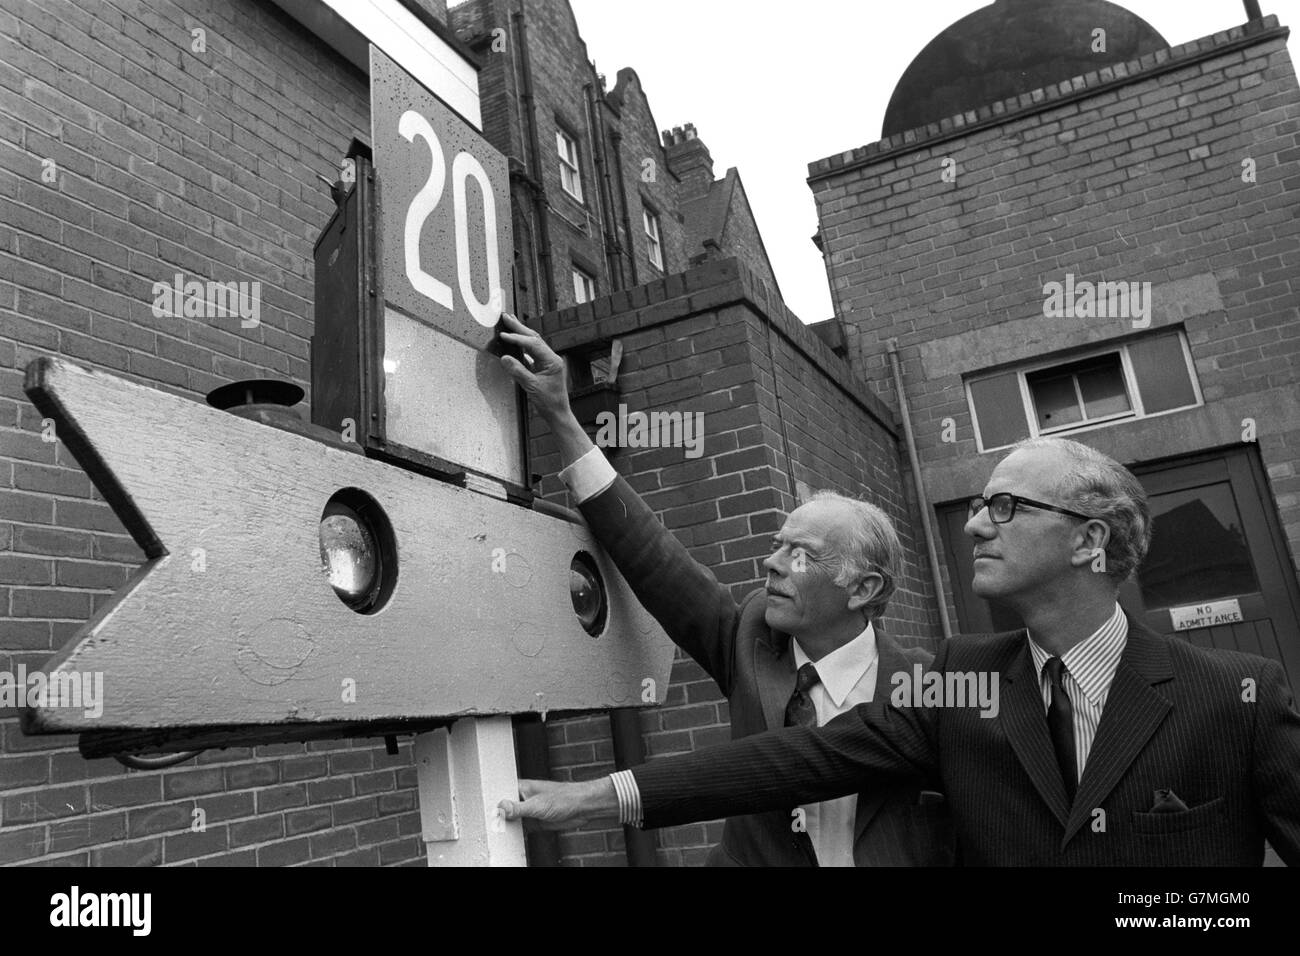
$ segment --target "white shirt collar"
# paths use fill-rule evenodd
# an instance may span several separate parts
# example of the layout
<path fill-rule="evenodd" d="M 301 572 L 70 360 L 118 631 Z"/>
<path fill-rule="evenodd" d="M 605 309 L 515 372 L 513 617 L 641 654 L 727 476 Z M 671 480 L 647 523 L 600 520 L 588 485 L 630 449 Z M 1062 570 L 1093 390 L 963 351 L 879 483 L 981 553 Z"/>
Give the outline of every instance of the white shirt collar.
<path fill-rule="evenodd" d="M 842 707 L 843 702 L 876 661 L 878 652 L 874 627 L 869 622 L 866 627 L 858 636 L 821 658 L 815 665 L 821 684 L 836 708 Z M 796 639 L 792 638 L 796 670 L 810 660 Z"/>

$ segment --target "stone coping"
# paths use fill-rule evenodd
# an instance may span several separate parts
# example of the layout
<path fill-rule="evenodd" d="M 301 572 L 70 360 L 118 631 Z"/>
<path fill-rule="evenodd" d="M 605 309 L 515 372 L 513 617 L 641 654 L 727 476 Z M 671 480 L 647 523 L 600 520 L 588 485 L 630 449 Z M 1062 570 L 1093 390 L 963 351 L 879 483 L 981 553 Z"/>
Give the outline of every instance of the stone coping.
<path fill-rule="evenodd" d="M 897 439 L 900 434 L 899 414 L 858 379 L 847 362 L 829 350 L 819 337 L 787 308 L 779 296 L 736 257 L 711 261 L 693 269 L 579 305 L 547 313 L 540 318 L 540 330 L 554 350 L 562 352 L 678 320 L 740 302 L 746 303 L 771 327 L 777 331 L 845 393 Z"/>
<path fill-rule="evenodd" d="M 1287 39 L 1290 28 L 1280 27 L 1277 15 L 1270 16 L 1174 47 L 1155 51 L 1140 58 L 1113 65 L 1048 86 L 1039 88 L 919 127 L 894 134 L 881 140 L 809 163 L 809 183 L 879 162 L 895 154 L 908 152 L 1024 116 L 1043 111 L 1120 86 L 1146 79 L 1237 49 L 1255 45 L 1276 38 Z"/>

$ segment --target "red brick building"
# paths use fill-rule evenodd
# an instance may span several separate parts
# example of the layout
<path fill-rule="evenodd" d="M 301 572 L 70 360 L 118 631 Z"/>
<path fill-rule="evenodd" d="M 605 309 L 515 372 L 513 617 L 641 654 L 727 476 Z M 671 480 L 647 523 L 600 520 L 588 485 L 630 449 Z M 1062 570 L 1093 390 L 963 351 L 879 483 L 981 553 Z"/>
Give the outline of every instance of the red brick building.
<path fill-rule="evenodd" d="M 1131 466 L 1147 486 L 1155 517 L 1153 549 L 1120 601 L 1154 629 L 1203 644 L 1252 651 L 1283 661 L 1294 684 L 1300 681 L 1300 602 L 1296 571 L 1300 542 L 1300 155 L 1300 88 L 1276 16 L 1171 48 L 1147 24 L 1115 4 L 998 1 L 953 24 L 921 52 L 898 83 L 881 140 L 809 165 L 828 273 L 852 368 L 885 400 L 898 401 L 889 371 L 889 345 L 896 343 L 953 615 L 960 631 L 1003 629 L 1017 622 L 973 595 L 962 498 L 979 491 L 1006 446 L 1029 435 L 1068 434 Z M 1194 609 L 1213 603 L 1229 622 L 1207 627 Z M 971 54 L 959 63 L 946 54 L 957 46 Z"/>
<path fill-rule="evenodd" d="M 22 391 L 23 369 L 34 358 L 55 353 L 201 401 L 215 386 L 255 376 L 292 380 L 310 392 L 314 242 L 335 209 L 328 188 L 352 139 L 370 138 L 367 38 L 311 0 L 242 0 L 229 4 L 171 1 L 123 10 L 109 4 L 69 5 L 59 18 L 22 7 L 0 11 L 0 602 L 0 671 L 40 668 L 124 583 L 145 557 L 63 445 L 41 441 L 41 419 Z M 634 409 L 703 412 L 707 435 L 699 459 L 675 449 L 623 449 L 614 457 L 678 535 L 739 594 L 762 578 L 757 563 L 797 483 L 874 495 L 891 512 L 910 548 L 919 540 L 899 460 L 896 414 L 784 308 L 736 169 L 715 179 L 707 149 L 689 125 L 660 134 L 634 71 L 624 69 L 608 92 L 591 65 L 566 2 L 439 4 L 375 0 L 407 24 L 406 69 L 448 68 L 477 93 L 484 131 L 511 161 L 517 305 L 573 356 L 575 374 L 599 387 L 613 341 L 624 345 L 617 397 Z M 25 737 L 10 707 L 0 713 L 0 863 L 88 865 L 424 864 L 410 739 L 392 756 L 370 738 L 210 751 L 170 770 L 128 771 L 112 760 L 83 760 L 74 737 Z M 727 737 L 727 708 L 693 663 L 678 662 L 666 706 L 633 718 L 651 755 L 682 750 Z M 154 315 L 152 286 L 179 273 L 201 280 L 261 282 L 261 323 Z M 558 777 L 590 776 L 612 768 L 610 720 L 597 717 L 547 723 L 549 761 Z M 913 559 L 886 626 L 906 641 L 928 641 L 936 634 L 928 571 Z M 717 836 L 715 826 L 668 831 L 651 839 L 661 863 L 695 863 Z M 569 863 L 624 863 L 620 831 L 574 834 L 561 847 Z M 533 447 L 543 493 L 558 494 L 545 433 Z M 573 266 L 587 270 L 591 302 L 577 303 Z"/>
<path fill-rule="evenodd" d="M 712 158 L 691 124 L 660 133 L 639 78 L 631 67 L 619 70 L 612 91 L 591 60 L 567 0 L 467 0 L 449 9 L 449 25 L 479 57 L 484 136 L 510 159 L 516 257 L 515 268 L 516 304 L 521 315 L 534 316 L 655 281 L 708 259 L 739 256 L 774 288 L 775 278 L 735 168 L 715 182 Z"/>

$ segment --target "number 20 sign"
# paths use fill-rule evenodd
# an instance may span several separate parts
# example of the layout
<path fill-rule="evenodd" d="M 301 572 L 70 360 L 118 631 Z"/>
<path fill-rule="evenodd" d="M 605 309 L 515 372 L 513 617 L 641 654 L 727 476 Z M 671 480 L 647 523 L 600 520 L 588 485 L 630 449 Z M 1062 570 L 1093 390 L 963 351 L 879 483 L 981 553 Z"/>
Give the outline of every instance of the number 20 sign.
<path fill-rule="evenodd" d="M 381 51 L 371 47 L 371 104 L 375 167 L 379 177 L 384 295 L 388 304 L 478 349 L 487 345 L 506 302 L 513 250 L 506 160 L 482 135 Z"/>

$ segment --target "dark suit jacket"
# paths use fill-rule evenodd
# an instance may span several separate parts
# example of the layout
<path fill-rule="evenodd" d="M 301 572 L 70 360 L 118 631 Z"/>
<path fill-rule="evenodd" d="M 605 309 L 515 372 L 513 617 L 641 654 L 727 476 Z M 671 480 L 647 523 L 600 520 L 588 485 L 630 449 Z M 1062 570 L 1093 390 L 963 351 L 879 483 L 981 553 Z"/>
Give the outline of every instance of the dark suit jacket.
<path fill-rule="evenodd" d="M 816 730 L 789 728 L 686 756 L 653 761 L 635 771 L 648 827 L 828 798 L 918 772 L 948 796 L 963 863 L 979 865 L 1260 865 L 1266 838 L 1288 865 L 1300 865 L 1300 718 L 1280 664 L 1254 655 L 1198 648 L 1180 639 L 1160 637 L 1130 620 L 1128 642 L 1118 666 L 1074 802 L 1068 803 L 1047 729 L 1045 711 L 1024 632 L 953 638 L 932 662 L 937 671 L 990 672 L 1000 674 L 1000 713 L 983 719 L 975 709 L 896 708 L 873 701 Z M 1171 788 L 1187 810 L 1153 814 L 1156 789 Z"/>
<path fill-rule="evenodd" d="M 579 506 L 584 517 L 645 608 L 658 620 L 670 637 L 704 668 L 728 699 L 734 739 L 783 726 L 784 711 L 795 686 L 794 656 L 789 636 L 770 630 L 764 621 L 765 599 L 762 589 L 751 592 L 739 606 L 709 570 L 696 562 L 621 477 L 610 488 Z M 891 780 L 859 796 L 856 815 L 854 857 L 857 865 L 952 865 L 952 824 L 943 803 L 918 805 L 919 778 Z M 816 861 L 808 835 L 793 831 L 791 811 L 800 801 L 789 800 L 756 813 L 727 819 L 721 843 L 710 853 L 709 865 L 771 865 L 808 866 Z M 922 649 L 904 649 L 876 628 L 879 659 L 876 699 L 889 699 L 891 674 L 931 660 Z"/>

